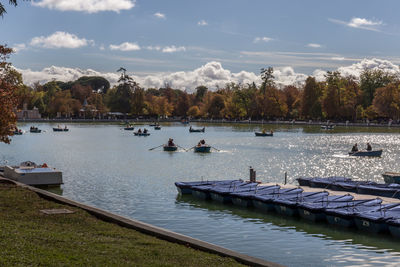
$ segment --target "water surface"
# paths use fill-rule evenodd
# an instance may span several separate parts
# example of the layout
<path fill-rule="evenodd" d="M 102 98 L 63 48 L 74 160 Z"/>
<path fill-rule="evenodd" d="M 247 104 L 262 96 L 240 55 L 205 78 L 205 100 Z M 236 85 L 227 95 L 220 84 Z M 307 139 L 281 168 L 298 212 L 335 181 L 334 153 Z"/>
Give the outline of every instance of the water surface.
<path fill-rule="evenodd" d="M 265 126 L 274 130 L 274 137 L 254 137 L 254 131 L 260 128 L 255 125 L 206 125 L 206 133 L 189 133 L 188 128 L 180 124 L 164 124 L 161 131 L 156 131 L 149 127 L 151 135 L 147 137 L 135 137 L 131 131 L 124 131 L 121 126 L 108 124 L 69 124 L 70 132 L 52 132 L 53 124 L 37 124 L 44 132 L 40 134 L 29 133 L 14 137 L 11 145 L 0 144 L 0 163 L 16 164 L 28 160 L 49 165 L 63 171 L 64 184 L 62 188 L 64 196 L 116 213 L 162 227 L 256 257 L 291 266 L 347 266 L 352 265 L 379 266 L 400 263 L 400 243 L 389 236 L 372 236 L 355 230 L 351 231 L 322 224 L 309 223 L 299 219 L 287 218 L 273 214 L 263 214 L 253 210 L 245 209 L 198 200 L 189 196 L 178 196 L 174 181 L 185 181 L 248 178 L 248 167 L 252 166 L 257 172 L 257 179 L 266 182 L 283 182 L 286 171 L 289 183 L 295 183 L 295 178 L 301 176 L 324 176 L 339 175 L 361 180 L 383 181 L 381 174 L 385 171 L 400 171 L 400 131 L 396 129 L 376 128 L 352 128 L 338 127 L 333 131 L 323 131 L 317 127 L 279 126 Z M 190 148 L 202 138 L 218 150 L 208 154 L 198 154 L 181 150 L 177 152 L 164 152 L 160 149 L 148 150 L 166 142 L 170 136 L 181 147 Z M 362 158 L 348 157 L 347 153 L 355 142 L 363 149 L 367 142 L 371 143 L 374 149 L 384 149 L 382 158 Z M 28 130 L 30 125 L 21 123 L 21 129 Z"/>

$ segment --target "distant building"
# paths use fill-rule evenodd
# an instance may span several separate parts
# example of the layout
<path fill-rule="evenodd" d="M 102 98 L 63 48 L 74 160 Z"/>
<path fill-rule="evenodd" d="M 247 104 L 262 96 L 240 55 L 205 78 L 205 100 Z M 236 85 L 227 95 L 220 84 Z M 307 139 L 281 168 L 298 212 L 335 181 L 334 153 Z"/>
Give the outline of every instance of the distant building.
<path fill-rule="evenodd" d="M 39 112 L 38 108 L 34 107 L 32 110 L 28 110 L 27 105 L 27 103 L 25 103 L 23 104 L 23 108 L 22 110 L 18 110 L 15 112 L 18 120 L 25 119 L 41 119 L 41 115 Z"/>

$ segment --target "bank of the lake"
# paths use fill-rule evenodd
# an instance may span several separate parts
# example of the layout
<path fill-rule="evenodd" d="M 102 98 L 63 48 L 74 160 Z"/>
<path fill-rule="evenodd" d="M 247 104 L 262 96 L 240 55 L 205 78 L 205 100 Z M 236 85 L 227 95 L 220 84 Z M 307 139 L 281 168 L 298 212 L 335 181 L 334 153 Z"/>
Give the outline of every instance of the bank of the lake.
<path fill-rule="evenodd" d="M 228 257 L 223 257 L 193 249 L 188 246 L 175 244 L 110 223 L 105 222 L 79 208 L 66 205 L 43 199 L 30 190 L 2 181 L 0 185 L 0 248 L 0 266 L 7 266 L 243 266 L 236 261 Z M 52 215 L 41 213 L 42 210 L 53 210 L 66 209 L 73 213 Z"/>

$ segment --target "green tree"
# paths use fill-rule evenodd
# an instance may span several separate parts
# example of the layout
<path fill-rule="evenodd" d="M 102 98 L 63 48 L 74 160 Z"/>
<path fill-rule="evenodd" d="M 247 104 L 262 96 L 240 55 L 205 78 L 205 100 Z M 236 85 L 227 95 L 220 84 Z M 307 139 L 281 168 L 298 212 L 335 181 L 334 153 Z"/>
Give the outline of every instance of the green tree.
<path fill-rule="evenodd" d="M 261 88 L 261 92 L 262 92 L 264 96 L 268 87 L 272 87 L 276 84 L 274 82 L 273 69 L 272 67 L 267 67 L 269 68 L 262 68 L 260 73 L 261 75 L 262 83 Z"/>
<path fill-rule="evenodd" d="M 373 101 L 373 99 L 375 95 L 375 90 L 378 88 L 383 87 L 390 83 L 394 80 L 394 77 L 388 73 L 378 69 L 373 70 L 369 69 L 364 69 L 360 76 L 360 87 L 363 93 L 363 103 L 364 107 L 367 107 L 371 105 Z"/>
<path fill-rule="evenodd" d="M 302 115 L 306 118 L 318 118 L 322 116 L 321 98 L 323 94 L 322 88 L 321 87 L 316 81 L 314 77 L 309 76 L 306 80 L 303 92 L 302 103 Z"/>

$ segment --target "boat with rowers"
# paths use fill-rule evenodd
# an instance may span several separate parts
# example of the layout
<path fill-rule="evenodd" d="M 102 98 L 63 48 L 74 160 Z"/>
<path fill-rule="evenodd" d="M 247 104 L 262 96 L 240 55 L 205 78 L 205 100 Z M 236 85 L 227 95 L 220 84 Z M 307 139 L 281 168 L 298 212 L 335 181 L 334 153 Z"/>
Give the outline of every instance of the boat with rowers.
<path fill-rule="evenodd" d="M 255 136 L 268 136 L 272 137 L 273 136 L 273 132 L 272 129 L 269 133 L 264 130 L 260 132 L 255 132 Z"/>
<path fill-rule="evenodd" d="M 172 138 L 169 138 L 168 143 L 164 145 L 163 146 L 163 150 L 165 151 L 174 152 L 172 151 L 177 151 L 178 148 L 176 144 L 174 143 Z"/>
<path fill-rule="evenodd" d="M 63 129 L 59 124 L 57 128 L 54 128 L 53 126 L 53 131 L 56 132 L 66 132 L 70 130 L 68 128 L 65 124 L 65 126 Z"/>
<path fill-rule="evenodd" d="M 149 136 L 150 134 L 146 128 L 144 128 L 143 132 L 140 128 L 137 132 L 134 132 L 134 135 L 137 136 Z"/>
<path fill-rule="evenodd" d="M 194 152 L 199 153 L 209 153 L 211 150 L 211 146 L 207 144 L 206 144 L 204 139 L 202 139 L 194 148 Z"/>
<path fill-rule="evenodd" d="M 41 131 L 38 127 L 32 126 L 30 128 L 30 132 L 33 133 L 41 133 Z"/>

